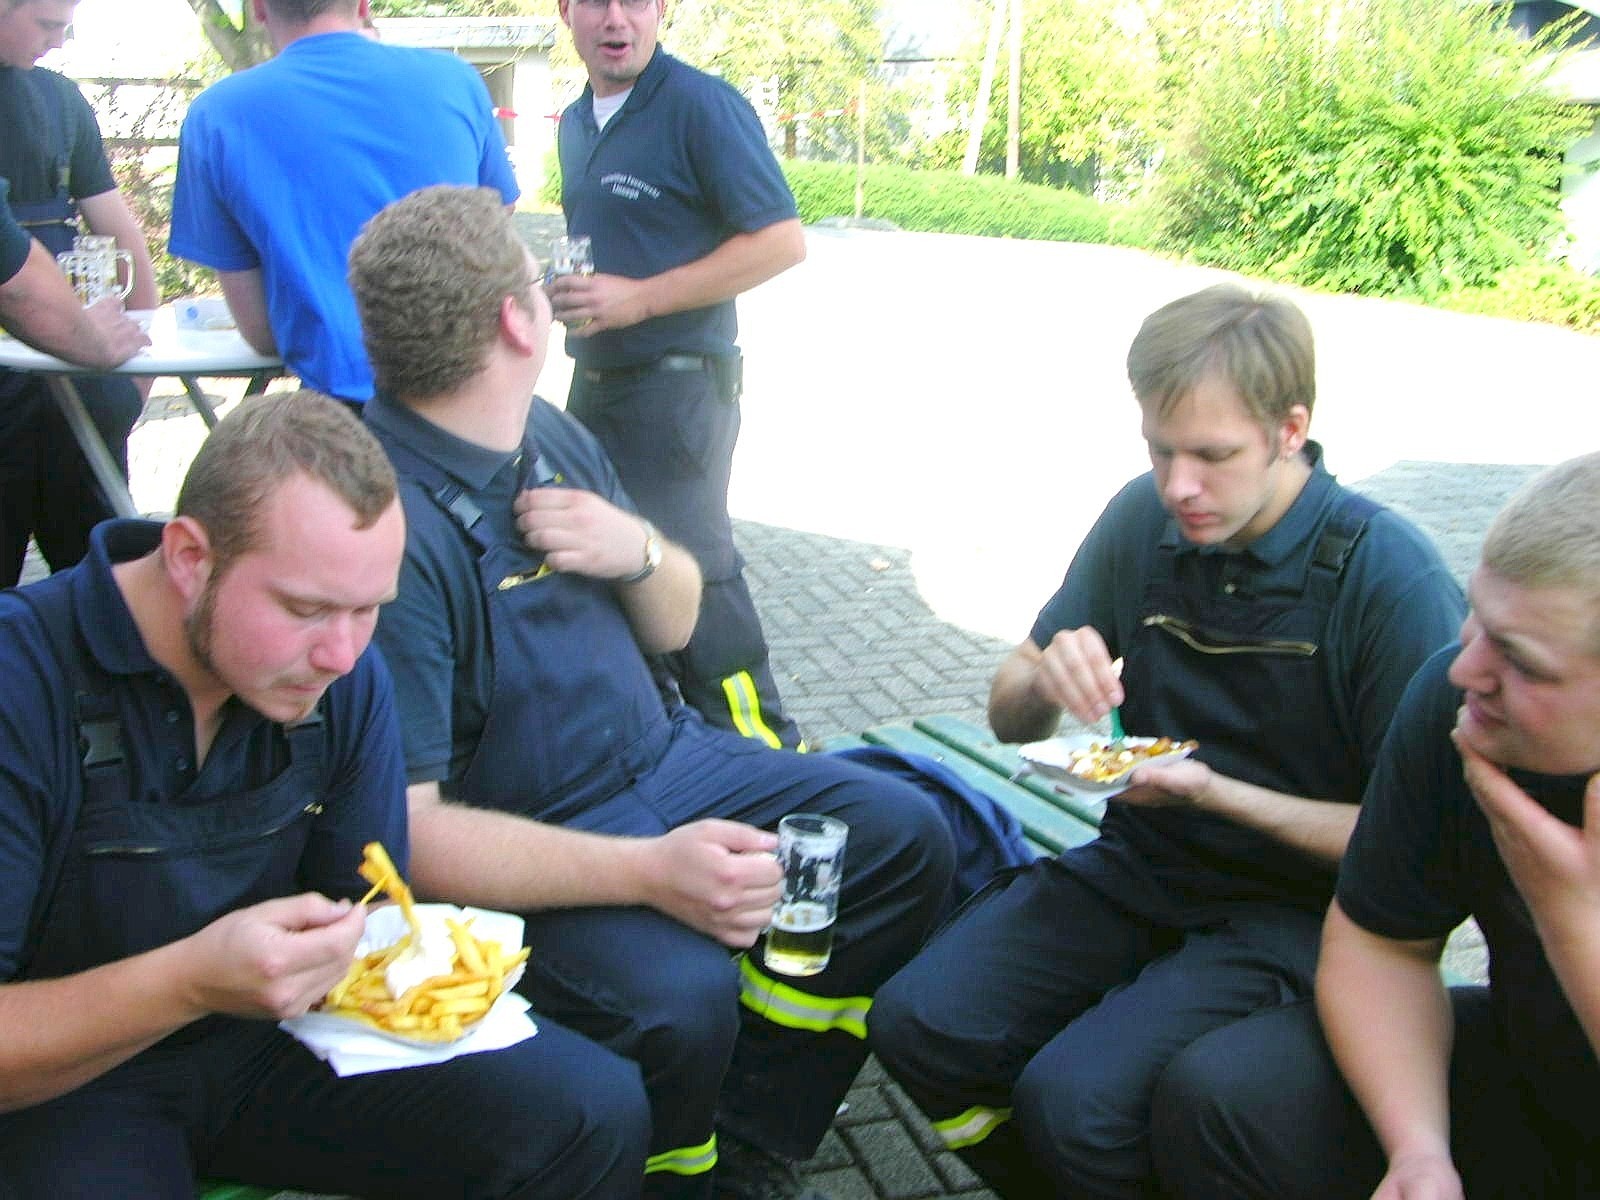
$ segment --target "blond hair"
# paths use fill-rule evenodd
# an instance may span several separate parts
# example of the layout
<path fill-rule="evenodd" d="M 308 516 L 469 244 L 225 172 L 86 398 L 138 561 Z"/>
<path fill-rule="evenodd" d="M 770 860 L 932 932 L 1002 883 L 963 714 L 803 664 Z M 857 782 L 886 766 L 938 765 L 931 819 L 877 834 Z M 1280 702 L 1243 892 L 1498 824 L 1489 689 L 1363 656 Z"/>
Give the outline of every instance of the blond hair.
<path fill-rule="evenodd" d="M 1502 508 L 1489 527 L 1481 552 L 1482 565 L 1505 580 L 1527 588 L 1572 588 L 1585 594 L 1595 609 L 1595 648 L 1600 652 L 1600 451 L 1570 459 L 1537 475 Z"/>
<path fill-rule="evenodd" d="M 1266 429 L 1279 424 L 1296 404 L 1312 410 L 1315 399 L 1314 343 L 1309 322 L 1298 307 L 1283 296 L 1253 293 L 1238 284 L 1223 283 L 1173 301 L 1146 317 L 1127 354 L 1127 372 L 1139 403 L 1165 417 L 1201 383 L 1211 378 L 1228 384 L 1238 392 L 1251 416 Z"/>

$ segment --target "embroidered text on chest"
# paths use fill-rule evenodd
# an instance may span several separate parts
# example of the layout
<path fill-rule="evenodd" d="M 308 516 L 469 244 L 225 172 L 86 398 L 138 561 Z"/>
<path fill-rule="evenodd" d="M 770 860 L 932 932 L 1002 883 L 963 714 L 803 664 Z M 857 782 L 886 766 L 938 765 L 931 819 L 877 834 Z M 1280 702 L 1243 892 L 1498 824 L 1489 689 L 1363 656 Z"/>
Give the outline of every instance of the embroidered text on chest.
<path fill-rule="evenodd" d="M 634 176 L 619 172 L 605 174 L 600 180 L 601 186 L 616 195 L 635 200 L 642 194 L 656 200 L 661 194 L 660 189 Z"/>

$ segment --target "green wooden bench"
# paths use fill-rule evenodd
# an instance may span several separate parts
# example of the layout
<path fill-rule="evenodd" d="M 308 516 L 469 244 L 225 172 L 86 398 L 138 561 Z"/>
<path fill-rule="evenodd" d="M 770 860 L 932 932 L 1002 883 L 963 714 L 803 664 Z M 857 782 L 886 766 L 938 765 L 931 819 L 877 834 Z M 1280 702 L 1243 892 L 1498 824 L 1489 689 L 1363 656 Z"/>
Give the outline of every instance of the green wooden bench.
<path fill-rule="evenodd" d="M 998 742 L 987 728 L 953 716 L 920 717 L 908 725 L 880 725 L 861 734 L 822 739 L 817 748 L 826 751 L 857 745 L 876 745 L 933 758 L 1017 817 L 1030 844 L 1042 854 L 1054 854 L 1096 838 L 1105 804 L 1076 794 L 1038 774 L 1027 772 L 1015 746 Z"/>

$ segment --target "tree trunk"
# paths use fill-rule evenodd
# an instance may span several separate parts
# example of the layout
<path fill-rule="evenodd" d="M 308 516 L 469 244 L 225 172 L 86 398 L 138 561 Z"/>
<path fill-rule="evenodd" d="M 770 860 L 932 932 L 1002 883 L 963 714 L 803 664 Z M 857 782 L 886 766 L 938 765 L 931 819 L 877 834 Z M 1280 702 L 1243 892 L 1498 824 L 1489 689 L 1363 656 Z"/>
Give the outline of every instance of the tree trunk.
<path fill-rule="evenodd" d="M 222 59 L 230 71 L 239 71 L 271 57 L 271 48 L 264 31 L 255 20 L 251 0 L 243 0 L 241 21 L 237 25 L 224 9 L 219 0 L 188 0 L 189 5 L 197 15 L 206 38 Z"/>
<path fill-rule="evenodd" d="M 1016 179 L 1019 172 L 1020 150 L 1020 107 L 1022 60 L 1023 9 L 1022 0 L 1011 0 L 1009 40 L 1008 100 L 1006 152 L 1006 178 Z"/>
<path fill-rule="evenodd" d="M 968 133 L 968 139 L 961 172 L 968 176 L 974 175 L 977 167 L 984 127 L 987 118 L 1000 39 L 1005 23 L 1006 0 L 994 0 L 993 10 L 984 59 Z"/>

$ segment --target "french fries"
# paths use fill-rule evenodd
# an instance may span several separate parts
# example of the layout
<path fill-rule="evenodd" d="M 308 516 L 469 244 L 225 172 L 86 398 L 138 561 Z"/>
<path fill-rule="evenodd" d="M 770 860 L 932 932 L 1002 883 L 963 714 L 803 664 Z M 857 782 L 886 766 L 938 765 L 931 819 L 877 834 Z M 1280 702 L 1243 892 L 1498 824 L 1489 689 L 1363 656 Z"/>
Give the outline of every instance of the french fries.
<path fill-rule="evenodd" d="M 1109 743 L 1096 742 L 1086 748 L 1071 752 L 1068 769 L 1071 775 L 1097 783 L 1113 783 L 1150 760 L 1174 753 L 1191 752 L 1199 745 L 1193 740 L 1178 742 L 1165 736 L 1149 741 L 1138 739 L 1118 739 Z"/>
<path fill-rule="evenodd" d="M 527 959 L 527 947 L 508 955 L 501 942 L 476 939 L 468 921 L 445 920 L 453 950 L 449 971 L 425 978 L 395 995 L 387 974 L 392 966 L 420 950 L 425 935 L 409 890 L 382 846 L 375 842 L 364 847 L 364 859 L 358 873 L 373 885 L 363 902 L 382 891 L 399 904 L 409 931 L 396 943 L 357 958 L 338 985 L 331 989 L 322 1003 L 321 1011 L 359 1020 L 381 1030 L 415 1040 L 445 1042 L 457 1040 L 484 1017 L 505 988 L 508 976 Z"/>

